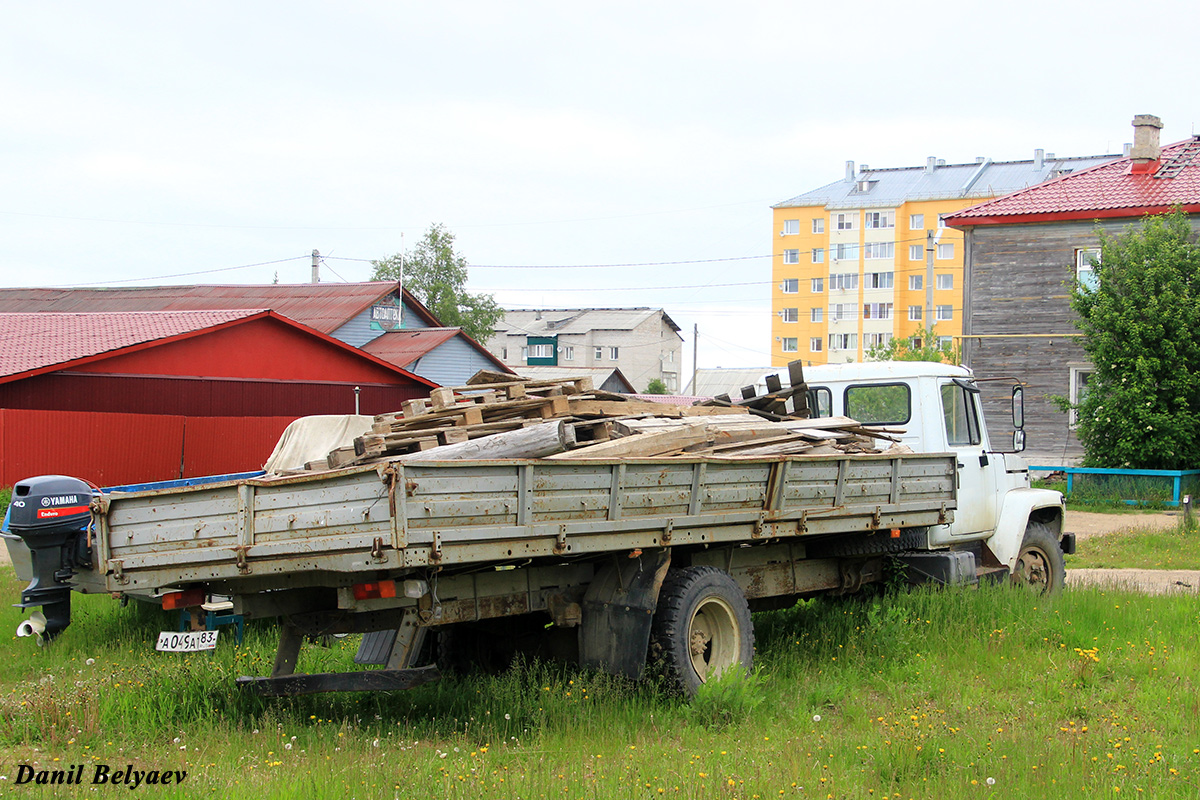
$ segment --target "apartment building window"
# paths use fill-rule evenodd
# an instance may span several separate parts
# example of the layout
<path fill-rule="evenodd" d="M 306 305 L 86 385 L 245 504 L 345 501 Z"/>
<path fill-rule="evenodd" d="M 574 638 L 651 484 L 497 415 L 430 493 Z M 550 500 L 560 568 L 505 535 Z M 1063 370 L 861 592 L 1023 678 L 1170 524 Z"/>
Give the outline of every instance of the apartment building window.
<path fill-rule="evenodd" d="M 879 273 L 868 273 L 864 275 L 864 289 L 892 289 L 894 282 L 894 272 L 881 272 Z"/>
<path fill-rule="evenodd" d="M 501 347 L 501 361 L 507 361 L 508 357 L 508 351 L 507 347 Z"/>
<path fill-rule="evenodd" d="M 526 362 L 528 359 L 529 350 L 528 346 L 521 346 L 521 361 Z"/>
<path fill-rule="evenodd" d="M 937 250 L 936 255 L 938 260 L 949 260 L 954 258 L 954 243 L 939 243 L 937 246 Z"/>
<path fill-rule="evenodd" d="M 869 303 L 863 305 L 863 319 L 869 319 L 884 320 L 892 318 L 893 303 Z"/>
<path fill-rule="evenodd" d="M 602 360 L 603 356 L 603 346 L 594 346 L 594 359 L 597 361 Z"/>
<path fill-rule="evenodd" d="M 909 290 L 919 290 L 923 289 L 923 275 L 918 274 L 916 275 L 910 275 L 909 280 Z"/>
<path fill-rule="evenodd" d="M 799 249 L 785 249 L 783 252 L 783 263 L 788 264 L 799 264 Z"/>
<path fill-rule="evenodd" d="M 823 263 L 825 259 L 825 252 L 824 248 L 813 248 L 811 252 L 811 259 L 812 263 Z"/>
<path fill-rule="evenodd" d="M 910 305 L 908 308 L 908 321 L 921 321 L 923 318 L 923 307 L 918 305 Z"/>
<path fill-rule="evenodd" d="M 563 360 L 574 360 L 574 346 L 562 346 L 562 356 Z"/>
<path fill-rule="evenodd" d="M 784 323 L 794 323 L 798 322 L 798 308 L 783 308 L 780 312 L 780 317 Z"/>
<path fill-rule="evenodd" d="M 554 354 L 554 345 L 550 344 L 537 344 L 528 347 L 528 358 L 540 359 L 553 358 Z"/>
<path fill-rule="evenodd" d="M 819 323 L 823 322 L 824 311 L 823 307 L 814 307 L 810 309 L 810 322 L 815 323 Z"/>
<path fill-rule="evenodd" d="M 1098 285 L 1098 280 L 1093 266 L 1100 264 L 1101 252 L 1099 248 L 1087 248 L 1075 250 L 1076 275 L 1079 282 L 1087 291 L 1095 291 Z"/>
<path fill-rule="evenodd" d="M 793 219 L 791 220 L 785 220 L 783 224 L 783 235 L 795 235 L 799 234 L 799 219 Z"/>
<path fill-rule="evenodd" d="M 821 337 L 810 337 L 810 352 L 821 352 L 822 350 L 823 341 Z"/>
<path fill-rule="evenodd" d="M 950 290 L 954 288 L 953 281 L 953 274 L 938 274 L 936 277 L 936 288 L 939 290 Z"/>
<path fill-rule="evenodd" d="M 829 305 L 829 318 L 831 322 L 835 322 L 844 320 L 855 319 L 857 314 L 857 304 L 853 303 L 839 303 Z"/>
<path fill-rule="evenodd" d="M 894 257 L 894 242 L 876 242 L 874 243 L 866 243 L 864 246 L 864 258 L 869 259 L 890 259 Z"/>
<path fill-rule="evenodd" d="M 820 277 L 811 279 L 811 293 L 822 293 L 824 290 L 824 278 Z"/>
<path fill-rule="evenodd" d="M 893 339 L 893 334 L 889 333 L 872 333 L 870 334 L 864 334 L 864 347 L 868 349 L 876 347 L 886 346 Z"/>
<path fill-rule="evenodd" d="M 895 211 L 881 211 L 879 212 L 866 212 L 864 226 L 869 229 L 886 229 L 895 227 Z"/>
<path fill-rule="evenodd" d="M 909 230 L 924 230 L 924 214 L 911 214 L 909 218 Z"/>
<path fill-rule="evenodd" d="M 798 293 L 799 279 L 795 278 L 791 279 L 786 279 L 782 282 L 781 287 L 782 293 L 791 294 Z"/>
<path fill-rule="evenodd" d="M 947 321 L 953 319 L 953 310 L 951 305 L 937 305 L 935 311 L 935 319 L 938 321 Z"/>
<path fill-rule="evenodd" d="M 953 336 L 937 336 L 937 345 L 940 350 L 949 350 L 953 344 Z"/>
<path fill-rule="evenodd" d="M 829 334 L 829 350 L 857 350 L 857 334 L 852 333 L 848 334 Z"/>
<path fill-rule="evenodd" d="M 794 337 L 784 337 L 781 339 L 782 347 L 782 352 L 798 352 L 798 338 Z"/>
<path fill-rule="evenodd" d="M 859 254 L 859 245 L 855 244 L 838 243 L 831 246 L 831 252 L 833 259 L 838 260 L 857 259 Z"/>
<path fill-rule="evenodd" d="M 618 360 L 619 356 L 619 347 L 609 347 L 609 353 L 610 359 L 614 361 Z"/>
<path fill-rule="evenodd" d="M 839 274 L 831 274 L 829 278 L 830 291 L 839 290 L 857 290 L 859 282 L 859 275 L 856 273 L 843 273 Z"/>
<path fill-rule="evenodd" d="M 825 231 L 825 218 L 812 218 L 812 234 L 823 234 Z"/>
<path fill-rule="evenodd" d="M 913 261 L 921 261 L 924 257 L 924 249 L 922 245 L 916 244 L 918 245 L 910 245 L 909 250 L 909 259 Z"/>
<path fill-rule="evenodd" d="M 849 213 L 838 213 L 833 215 L 836 229 L 840 231 L 851 230 L 857 229 L 858 211 Z"/>

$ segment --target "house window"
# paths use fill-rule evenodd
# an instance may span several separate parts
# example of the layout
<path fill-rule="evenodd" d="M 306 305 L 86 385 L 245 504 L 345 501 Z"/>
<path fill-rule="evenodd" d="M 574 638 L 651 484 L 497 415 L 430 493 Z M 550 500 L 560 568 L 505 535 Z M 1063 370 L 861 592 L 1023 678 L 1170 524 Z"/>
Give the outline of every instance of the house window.
<path fill-rule="evenodd" d="M 1075 254 L 1076 272 L 1077 280 L 1087 291 L 1094 291 L 1098 285 L 1098 280 L 1093 266 L 1100 264 L 1101 252 L 1099 248 L 1088 248 L 1086 249 L 1076 249 Z"/>
<path fill-rule="evenodd" d="M 940 260 L 949 260 L 954 258 L 954 243 L 939 243 L 937 246 L 936 257 Z"/>
<path fill-rule="evenodd" d="M 1069 399 L 1073 406 L 1082 403 L 1086 396 L 1088 383 L 1093 373 L 1092 366 L 1085 367 L 1070 367 L 1070 389 Z M 1077 424 L 1077 410 L 1073 407 L 1069 412 L 1069 425 L 1074 428 Z"/>
<path fill-rule="evenodd" d="M 889 259 L 894 257 L 894 242 L 877 242 L 875 243 L 866 243 L 864 246 L 864 257 L 867 259 Z"/>
<path fill-rule="evenodd" d="M 507 361 L 508 357 L 508 351 L 507 347 L 501 347 L 501 360 Z"/>
<path fill-rule="evenodd" d="M 541 359 L 554 358 L 554 345 L 550 344 L 537 344 L 528 347 L 528 358 Z"/>
<path fill-rule="evenodd" d="M 824 309 L 821 307 L 814 307 L 810 309 L 810 322 L 815 323 L 819 323 L 823 322 Z"/>
<path fill-rule="evenodd" d="M 857 290 L 859 275 L 856 273 L 843 273 L 841 274 L 831 274 L 829 277 L 830 290 Z"/>
<path fill-rule="evenodd" d="M 848 334 L 829 334 L 829 350 L 857 350 L 857 334 L 852 333 Z"/>
<path fill-rule="evenodd" d="M 794 235 L 799 234 L 799 219 L 784 220 L 783 235 Z"/>
<path fill-rule="evenodd" d="M 666 356 L 666 361 L 669 363 L 673 363 L 674 359 L 674 351 L 667 351 Z"/>
<path fill-rule="evenodd" d="M 598 361 L 603 359 L 603 346 L 594 346 L 594 360 Z"/>
<path fill-rule="evenodd" d="M 562 349 L 562 354 L 563 360 L 574 360 L 574 346 L 564 346 Z"/>
<path fill-rule="evenodd" d="M 947 321 L 953 319 L 952 306 L 948 305 L 937 305 L 935 312 L 935 319 L 938 321 Z"/>
<path fill-rule="evenodd" d="M 810 352 L 821 352 L 823 348 L 823 341 L 821 337 L 810 337 Z"/>
<path fill-rule="evenodd" d="M 825 231 L 825 218 L 812 218 L 812 234 L 823 234 Z"/>
<path fill-rule="evenodd" d="M 783 308 L 780 312 L 781 319 L 785 323 L 794 323 L 798 322 L 798 308 Z"/>
<path fill-rule="evenodd" d="M 881 320 L 892 319 L 893 303 L 869 303 L 863 305 L 863 318 Z"/>
<path fill-rule="evenodd" d="M 909 230 L 924 230 L 924 214 L 911 214 L 909 218 Z"/>
<path fill-rule="evenodd" d="M 916 305 L 910 305 L 908 308 L 908 321 L 920 321 L 923 317 L 923 310 L 922 306 Z"/>
<path fill-rule="evenodd" d="M 782 345 L 782 352 L 798 352 L 798 338 L 794 337 L 783 337 L 781 341 Z"/>
<path fill-rule="evenodd" d="M 526 346 L 521 347 L 521 361 L 527 361 L 528 359 L 529 348 Z"/>
<path fill-rule="evenodd" d="M 894 272 L 882 272 L 880 273 L 869 273 L 864 276 L 864 289 L 893 289 L 894 277 Z"/>
<path fill-rule="evenodd" d="M 854 259 L 857 260 L 859 252 L 859 246 L 856 244 L 848 244 L 840 243 L 831 246 L 831 254 L 833 259 L 838 260 Z"/>
<path fill-rule="evenodd" d="M 864 226 L 869 229 L 883 229 L 895 227 L 895 211 L 882 211 L 880 212 L 866 212 Z"/>
<path fill-rule="evenodd" d="M 614 361 L 618 360 L 619 356 L 619 347 L 609 347 L 609 355 L 610 359 Z"/>
<path fill-rule="evenodd" d="M 788 264 L 799 264 L 799 249 L 787 249 L 783 251 L 783 263 Z"/>
<path fill-rule="evenodd" d="M 824 278 L 813 278 L 811 281 L 811 293 L 822 293 L 824 290 Z"/>
<path fill-rule="evenodd" d="M 839 304 L 831 304 L 829 307 L 829 318 L 831 322 L 854 319 L 857 313 L 857 304 L 853 303 L 841 303 Z"/>
<path fill-rule="evenodd" d="M 953 281 L 953 274 L 938 274 L 936 277 L 936 288 L 939 290 L 950 290 L 954 288 Z"/>
<path fill-rule="evenodd" d="M 796 278 L 791 279 L 785 279 L 781 285 L 781 289 L 782 293 L 792 294 L 793 293 L 798 293 L 799 280 Z"/>
<path fill-rule="evenodd" d="M 857 229 L 858 212 L 855 212 L 834 214 L 835 228 L 840 231 L 853 230 Z"/>
<path fill-rule="evenodd" d="M 918 274 L 916 275 L 910 275 L 909 280 L 909 290 L 919 290 L 923 289 L 923 275 Z"/>
<path fill-rule="evenodd" d="M 916 244 L 918 245 L 910 245 L 909 250 L 909 259 L 913 261 L 921 261 L 924 257 L 924 249 L 922 245 Z"/>
<path fill-rule="evenodd" d="M 811 259 L 812 263 L 823 263 L 825 259 L 825 252 L 824 248 L 813 248 L 811 252 Z"/>

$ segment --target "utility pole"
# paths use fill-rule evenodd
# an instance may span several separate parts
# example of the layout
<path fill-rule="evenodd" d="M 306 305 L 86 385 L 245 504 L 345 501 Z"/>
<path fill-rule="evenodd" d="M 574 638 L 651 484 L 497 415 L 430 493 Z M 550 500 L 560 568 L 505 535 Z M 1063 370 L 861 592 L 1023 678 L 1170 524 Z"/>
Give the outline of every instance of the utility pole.
<path fill-rule="evenodd" d="M 312 252 L 311 273 L 311 278 L 310 282 L 313 284 L 319 283 L 319 263 L 320 255 L 318 250 L 314 249 Z"/>
<path fill-rule="evenodd" d="M 697 368 L 698 354 L 698 323 L 694 323 L 693 336 L 693 368 L 692 393 L 695 397 L 696 389 Z"/>

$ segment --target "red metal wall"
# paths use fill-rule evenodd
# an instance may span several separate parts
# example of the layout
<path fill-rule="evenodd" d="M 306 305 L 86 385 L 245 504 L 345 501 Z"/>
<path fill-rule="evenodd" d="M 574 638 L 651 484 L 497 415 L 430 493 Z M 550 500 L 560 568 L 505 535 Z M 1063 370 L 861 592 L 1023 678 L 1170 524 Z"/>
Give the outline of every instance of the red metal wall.
<path fill-rule="evenodd" d="M 10 486 L 23 478 L 44 474 L 68 474 L 104 486 L 255 470 L 260 469 L 274 448 L 277 439 L 294 417 L 232 418 L 11 409 L 0 409 L 0 486 Z"/>

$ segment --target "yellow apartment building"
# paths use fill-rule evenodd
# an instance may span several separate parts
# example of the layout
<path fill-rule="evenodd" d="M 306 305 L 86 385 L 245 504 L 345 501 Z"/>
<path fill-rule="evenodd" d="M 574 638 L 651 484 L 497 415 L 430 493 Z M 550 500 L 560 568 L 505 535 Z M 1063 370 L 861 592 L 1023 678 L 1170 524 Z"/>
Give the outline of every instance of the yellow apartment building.
<path fill-rule="evenodd" d="M 897 337 L 910 338 L 931 327 L 940 344 L 949 345 L 962 334 L 964 255 L 962 232 L 942 226 L 942 215 L 1121 157 L 1117 155 L 1059 158 L 1037 149 L 1032 160 L 998 162 L 983 157 L 970 164 L 950 164 L 931 156 L 923 167 L 875 169 L 847 162 L 844 179 L 773 205 L 771 365 L 779 367 L 799 358 L 809 364 L 840 363 L 864 360 L 872 347 Z"/>

